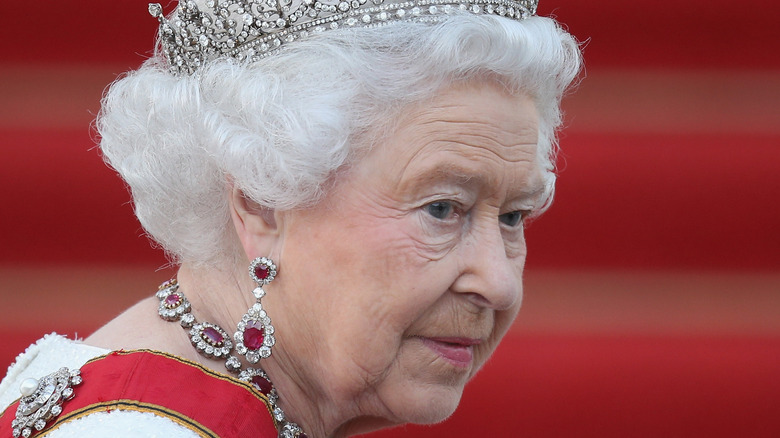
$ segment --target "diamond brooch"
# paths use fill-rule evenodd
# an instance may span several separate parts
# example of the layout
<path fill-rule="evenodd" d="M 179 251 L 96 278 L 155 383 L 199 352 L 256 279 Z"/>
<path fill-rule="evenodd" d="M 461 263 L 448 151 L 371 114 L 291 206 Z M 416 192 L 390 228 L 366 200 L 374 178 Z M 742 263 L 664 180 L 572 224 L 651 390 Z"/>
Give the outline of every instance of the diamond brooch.
<path fill-rule="evenodd" d="M 41 431 L 46 427 L 48 422 L 62 413 L 62 403 L 75 397 L 73 387 L 83 383 L 79 369 L 73 370 L 64 367 L 59 370 L 38 380 L 32 378 L 26 379 L 21 383 L 20 390 L 22 395 L 16 412 L 16 416 L 12 423 L 12 434 L 14 438 L 27 438 L 36 433 Z"/>

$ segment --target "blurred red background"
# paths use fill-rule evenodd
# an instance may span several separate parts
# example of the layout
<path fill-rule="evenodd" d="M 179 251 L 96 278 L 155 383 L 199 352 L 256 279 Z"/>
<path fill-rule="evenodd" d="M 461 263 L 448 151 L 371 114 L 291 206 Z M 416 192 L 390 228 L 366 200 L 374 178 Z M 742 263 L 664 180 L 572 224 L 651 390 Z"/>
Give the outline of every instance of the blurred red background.
<path fill-rule="evenodd" d="M 554 207 L 530 227 L 525 306 L 513 330 L 492 361 L 467 389 L 460 409 L 450 421 L 432 428 L 412 427 L 385 432 L 377 436 L 490 436 L 557 437 L 580 436 L 683 437 L 780 436 L 780 264 L 780 56 L 776 22 L 780 4 L 770 1 L 687 0 L 679 2 L 542 0 L 539 14 L 556 16 L 584 44 L 587 72 L 579 90 L 565 101 L 567 130 L 561 136 L 560 177 Z M 28 18 L 4 21 L 0 43 L 0 202 L 0 307 L 2 311 L 0 365 L 10 363 L 18 352 L 46 332 L 86 335 L 172 274 L 161 252 L 150 245 L 134 217 L 125 186 L 101 161 L 90 126 L 104 87 L 125 70 L 139 66 L 151 50 L 157 22 L 146 13 L 146 1 L 50 2 L 34 11 L 24 2 L 3 2 L 3 16 Z"/>

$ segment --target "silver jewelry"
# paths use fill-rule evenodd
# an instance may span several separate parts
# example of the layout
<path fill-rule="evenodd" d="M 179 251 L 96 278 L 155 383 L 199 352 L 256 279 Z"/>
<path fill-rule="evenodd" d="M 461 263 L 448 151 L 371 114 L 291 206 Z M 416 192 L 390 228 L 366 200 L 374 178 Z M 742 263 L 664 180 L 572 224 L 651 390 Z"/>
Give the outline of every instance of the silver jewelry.
<path fill-rule="evenodd" d="M 278 428 L 278 438 L 306 438 L 306 434 L 296 423 L 288 421 L 283 410 L 278 404 L 278 394 L 269 377 L 262 369 L 249 367 L 244 368 L 238 358 L 231 354 L 233 345 L 227 332 L 218 325 L 207 322 L 198 322 L 190 311 L 192 306 L 179 288 L 177 280 L 172 279 L 159 286 L 156 296 L 160 302 L 158 313 L 161 318 L 167 321 L 179 321 L 182 327 L 189 330 L 190 340 L 198 353 L 210 359 L 225 359 L 224 367 L 231 373 L 236 374 L 240 380 L 250 383 L 256 389 L 266 396 Z M 257 302 L 254 306 L 259 306 L 259 302 L 264 293 L 261 286 L 270 282 L 276 275 L 276 267 L 270 259 L 258 258 L 250 267 L 250 275 L 259 284 L 254 292 Z M 274 333 L 269 318 L 267 324 L 263 320 L 267 315 L 260 318 L 266 333 Z M 238 338 L 239 333 L 245 333 L 237 331 L 235 337 Z M 251 313 L 251 309 L 246 316 Z"/>
<path fill-rule="evenodd" d="M 158 309 L 159 316 L 167 321 L 178 321 L 185 330 L 189 329 L 190 341 L 199 354 L 211 359 L 224 359 L 226 369 L 232 373 L 239 373 L 241 365 L 237 357 L 232 355 L 233 345 L 228 333 L 217 325 L 206 322 L 198 323 L 191 311 L 191 304 L 179 289 L 178 280 L 172 279 L 159 286 L 156 296 L 160 302 Z"/>
<path fill-rule="evenodd" d="M 246 357 L 247 361 L 253 364 L 271 355 L 271 349 L 275 343 L 274 328 L 270 318 L 262 307 L 261 300 L 266 294 L 262 286 L 269 284 L 275 278 L 277 271 L 276 266 L 271 259 L 264 257 L 254 258 L 249 267 L 250 276 L 257 285 L 253 292 L 256 302 L 247 312 L 238 323 L 234 337 L 237 352 Z"/>
<path fill-rule="evenodd" d="M 44 429 L 49 421 L 62 413 L 62 402 L 72 399 L 75 395 L 73 387 L 81 384 L 82 380 L 79 369 L 73 370 L 64 367 L 59 370 L 38 380 L 30 378 L 21 382 L 20 391 L 22 396 L 16 411 L 16 415 L 12 423 L 12 434 L 14 438 L 28 438 L 33 434 Z"/>
<path fill-rule="evenodd" d="M 148 10 L 160 23 L 159 32 L 164 52 L 174 75 L 191 74 L 207 62 L 224 56 L 243 61 L 255 61 L 278 51 L 283 45 L 319 32 L 342 28 L 379 26 L 398 21 L 423 21 L 432 22 L 459 11 L 475 14 L 494 15 L 522 21 L 535 14 L 539 0 L 246 0 L 181 0 L 173 13 L 166 20 L 160 3 L 150 3 Z"/>

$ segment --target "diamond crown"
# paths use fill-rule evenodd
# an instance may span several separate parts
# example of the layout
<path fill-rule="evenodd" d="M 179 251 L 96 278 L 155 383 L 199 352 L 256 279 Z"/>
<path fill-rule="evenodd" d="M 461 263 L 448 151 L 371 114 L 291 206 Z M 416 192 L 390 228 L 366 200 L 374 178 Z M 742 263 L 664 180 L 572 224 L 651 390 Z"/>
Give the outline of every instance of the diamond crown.
<path fill-rule="evenodd" d="M 539 0 L 288 0 L 205 0 L 202 10 L 194 0 L 182 0 L 173 14 L 167 19 L 159 2 L 149 4 L 149 13 L 159 20 L 162 47 L 173 75 L 184 75 L 193 73 L 206 62 L 220 57 L 231 57 L 240 61 L 256 60 L 275 52 L 285 44 L 318 32 L 345 27 L 371 27 L 399 21 L 435 21 L 444 16 L 459 11 L 500 16 L 522 21 L 535 13 Z"/>

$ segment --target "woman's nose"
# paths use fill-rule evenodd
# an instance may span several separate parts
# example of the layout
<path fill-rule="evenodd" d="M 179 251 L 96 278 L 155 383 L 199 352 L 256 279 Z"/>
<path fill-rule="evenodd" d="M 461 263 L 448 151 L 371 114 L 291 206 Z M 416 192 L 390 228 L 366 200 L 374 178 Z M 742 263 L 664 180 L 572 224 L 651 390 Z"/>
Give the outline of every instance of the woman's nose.
<path fill-rule="evenodd" d="M 469 294 L 469 299 L 473 301 L 478 305 L 498 310 L 504 310 L 515 306 L 522 297 L 522 273 L 526 254 L 525 241 L 513 242 L 513 249 L 509 251 L 502 235 L 500 225 L 496 224 L 474 232 L 463 243 L 458 253 L 460 265 L 460 274 L 452 287 L 455 292 Z"/>

